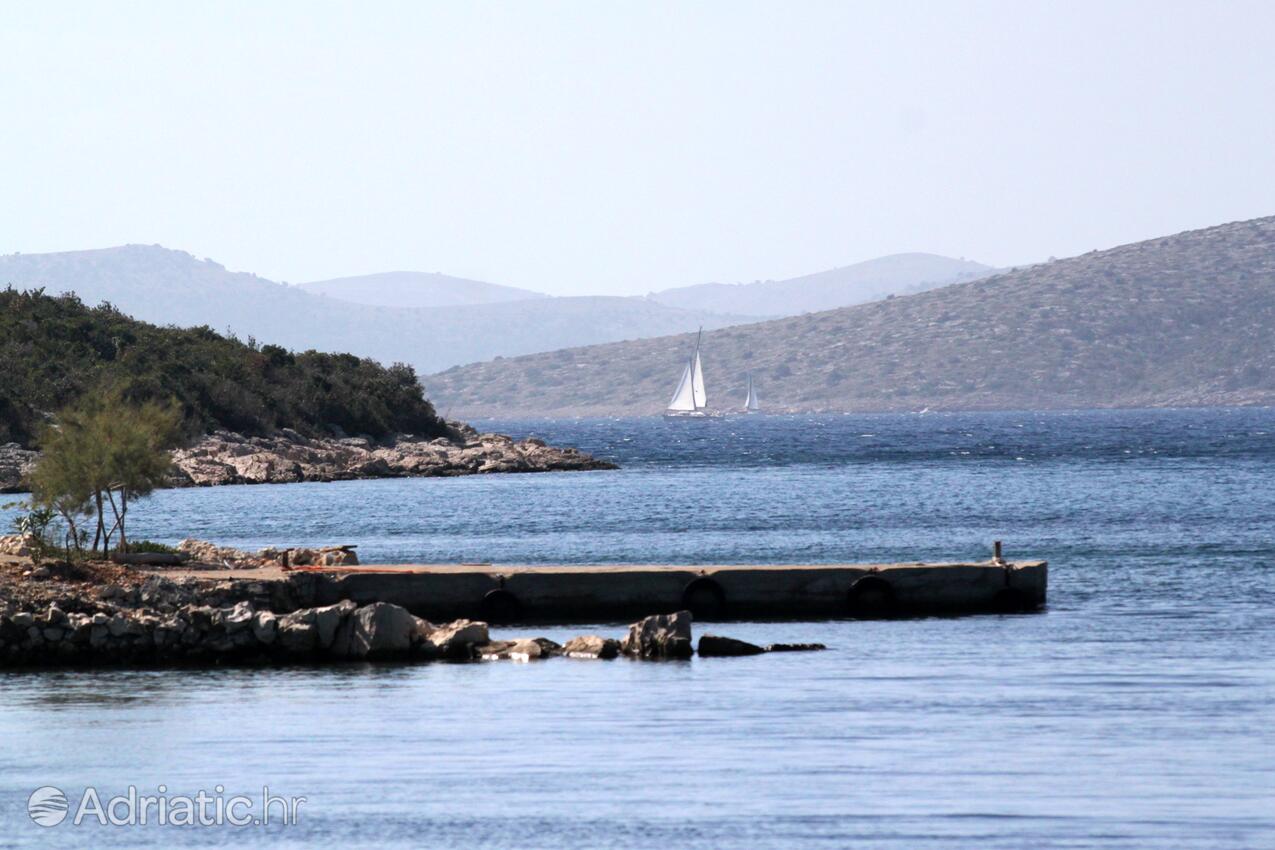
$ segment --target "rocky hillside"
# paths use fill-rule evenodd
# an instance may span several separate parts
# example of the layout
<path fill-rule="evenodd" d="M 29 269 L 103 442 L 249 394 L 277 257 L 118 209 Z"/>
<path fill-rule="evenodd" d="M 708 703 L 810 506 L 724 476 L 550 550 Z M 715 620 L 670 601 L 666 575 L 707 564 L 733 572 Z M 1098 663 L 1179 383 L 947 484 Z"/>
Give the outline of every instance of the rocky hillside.
<path fill-rule="evenodd" d="M 753 372 L 764 408 L 774 411 L 874 411 L 932 409 L 991 409 L 1275 403 L 1275 217 L 1188 232 L 1002 273 L 981 280 L 869 304 L 705 333 L 704 360 L 710 407 L 733 408 L 743 399 L 746 373 Z M 579 348 L 457 368 L 422 379 L 438 405 L 464 417 L 517 414 L 556 416 L 660 413 L 670 396 L 694 337 L 680 336 Z"/>
<path fill-rule="evenodd" d="M 796 278 L 735 284 L 711 283 L 665 290 L 650 294 L 651 299 L 669 306 L 713 312 L 727 312 L 765 318 L 772 318 L 833 309 L 931 289 L 984 277 L 994 272 L 993 268 L 976 262 L 924 253 L 908 253 L 887 256 Z"/>

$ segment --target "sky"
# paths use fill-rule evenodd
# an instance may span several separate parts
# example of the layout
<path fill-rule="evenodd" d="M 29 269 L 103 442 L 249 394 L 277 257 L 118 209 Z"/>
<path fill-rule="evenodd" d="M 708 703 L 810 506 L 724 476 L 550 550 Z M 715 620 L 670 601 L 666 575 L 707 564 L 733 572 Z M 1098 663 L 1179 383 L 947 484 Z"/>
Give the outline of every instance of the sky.
<path fill-rule="evenodd" d="M 926 251 L 1010 266 L 1275 212 L 1275 62 L 1270 61 L 1275 4 L 1264 2 L 652 2 L 383 2 L 33 3 L 0 1 L 0 252 L 33 253 L 154 242 L 276 280 L 295 282 L 389 270 L 435 271 L 559 294 L 631 294 L 702 282 L 786 278 L 901 251 Z"/>

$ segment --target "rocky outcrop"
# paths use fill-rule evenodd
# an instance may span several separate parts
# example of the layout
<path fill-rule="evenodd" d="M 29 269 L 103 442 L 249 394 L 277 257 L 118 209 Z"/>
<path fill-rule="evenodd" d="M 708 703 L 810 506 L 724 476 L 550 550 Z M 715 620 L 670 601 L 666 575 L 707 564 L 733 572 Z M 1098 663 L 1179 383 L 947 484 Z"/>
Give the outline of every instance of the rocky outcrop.
<path fill-rule="evenodd" d="M 421 439 L 405 434 L 379 442 L 366 438 L 311 438 L 287 428 L 272 436 L 249 437 L 222 430 L 205 436 L 193 445 L 173 452 L 174 467 L 168 483 L 173 487 L 268 483 L 317 482 L 373 478 L 419 477 L 447 477 L 474 474 L 615 469 L 615 465 L 574 449 L 552 447 L 536 437 L 518 441 L 501 434 L 481 434 L 467 424 L 451 422 L 454 438 Z M 20 492 L 26 489 L 24 479 L 39 455 L 12 443 L 0 446 L 0 492 Z"/>
<path fill-rule="evenodd" d="M 0 555 L 4 555 L 20 557 L 27 557 L 31 555 L 35 546 L 35 539 L 26 535 L 14 534 L 16 535 L 0 535 Z"/>
<path fill-rule="evenodd" d="M 32 468 L 38 456 L 37 452 L 25 449 L 16 443 L 0 444 L 0 493 L 23 492 L 26 488 L 23 481 Z"/>
<path fill-rule="evenodd" d="M 286 565 L 290 567 L 307 566 L 355 566 L 360 563 L 351 546 L 303 547 L 290 549 L 266 548 L 254 553 L 227 547 L 220 547 L 210 542 L 187 538 L 177 545 L 176 550 L 194 566 L 223 568 L 234 570 Z"/>
<path fill-rule="evenodd" d="M 649 659 L 689 658 L 693 653 L 691 634 L 692 615 L 690 611 L 681 611 L 670 614 L 651 616 L 631 625 L 627 636 L 620 647 L 624 654 L 637 658 Z"/>
<path fill-rule="evenodd" d="M 473 428 L 453 423 L 457 438 L 422 440 L 406 435 L 381 443 L 364 438 L 328 439 L 308 438 L 288 428 L 271 437 L 246 437 L 221 430 L 207 436 L 191 447 L 174 452 L 173 486 L 208 486 L 224 484 L 279 483 L 397 477 L 435 477 L 504 472 L 532 472 L 613 469 L 615 465 L 570 448 L 556 449 L 535 438 L 518 441 L 500 434 L 479 434 Z"/>
<path fill-rule="evenodd" d="M 818 651 L 826 650 L 827 648 L 824 644 L 818 643 L 776 643 L 765 646 L 766 652 L 795 652 Z"/>

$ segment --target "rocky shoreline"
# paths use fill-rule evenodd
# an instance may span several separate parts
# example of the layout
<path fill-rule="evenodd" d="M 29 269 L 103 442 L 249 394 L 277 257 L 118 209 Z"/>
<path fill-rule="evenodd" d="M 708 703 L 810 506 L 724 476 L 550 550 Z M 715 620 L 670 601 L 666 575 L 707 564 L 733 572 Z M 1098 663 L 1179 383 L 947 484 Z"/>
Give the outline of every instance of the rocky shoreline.
<path fill-rule="evenodd" d="M 378 442 L 365 437 L 341 438 L 310 438 L 288 428 L 270 436 L 249 437 L 222 430 L 205 436 L 193 445 L 173 452 L 174 468 L 169 484 L 174 487 L 272 483 L 318 482 L 376 478 L 441 477 L 493 473 L 604 470 L 615 469 L 616 465 L 571 448 L 555 448 L 536 438 L 516 440 L 501 434 L 480 434 L 470 426 L 452 422 L 453 438 L 420 439 L 406 434 Z M 38 453 L 12 443 L 0 446 L 0 492 L 24 492 L 23 479 L 38 457 Z"/>
<path fill-rule="evenodd" d="M 599 659 L 685 659 L 694 654 L 691 635 L 692 615 L 687 611 L 648 617 L 630 626 L 623 639 L 584 634 L 561 644 L 543 637 L 493 640 L 486 622 L 467 620 L 435 625 L 390 602 L 360 604 L 348 599 L 316 607 L 314 573 L 297 571 L 280 580 L 248 580 L 169 577 L 102 562 L 33 564 L 28 559 L 0 558 L 0 668 L 264 665 L 375 660 L 468 662 L 504 660 L 526 661 L 556 657 Z M 730 656 L 824 648 L 818 644 L 760 646 L 707 634 L 699 640 L 699 656 Z"/>

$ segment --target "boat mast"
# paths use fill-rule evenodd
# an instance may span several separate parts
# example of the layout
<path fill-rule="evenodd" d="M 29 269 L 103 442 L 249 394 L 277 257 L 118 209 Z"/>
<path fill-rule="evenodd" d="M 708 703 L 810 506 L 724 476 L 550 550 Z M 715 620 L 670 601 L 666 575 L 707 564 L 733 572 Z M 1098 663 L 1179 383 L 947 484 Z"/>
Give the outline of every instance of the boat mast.
<path fill-rule="evenodd" d="M 694 409 L 700 409 L 696 400 L 695 393 L 695 365 L 699 358 L 700 347 L 702 339 L 702 325 L 698 332 L 695 350 L 690 363 L 691 379 L 691 392 L 692 404 Z"/>

